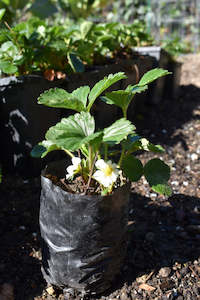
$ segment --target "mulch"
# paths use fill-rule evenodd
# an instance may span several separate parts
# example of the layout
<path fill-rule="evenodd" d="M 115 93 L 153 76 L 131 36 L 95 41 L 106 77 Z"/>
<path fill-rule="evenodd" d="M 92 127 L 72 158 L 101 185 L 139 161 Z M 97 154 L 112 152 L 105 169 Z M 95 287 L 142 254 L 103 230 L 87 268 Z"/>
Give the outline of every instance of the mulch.
<path fill-rule="evenodd" d="M 144 178 L 137 183 L 133 184 L 130 202 L 129 221 L 129 239 L 127 255 L 120 274 L 116 279 L 111 290 L 95 299 L 113 300 L 117 299 L 124 300 L 154 299 L 161 300 L 191 300 L 200 299 L 200 79 L 199 75 L 200 65 L 200 55 L 187 55 L 182 58 L 183 62 L 180 93 L 177 99 L 163 99 L 158 105 L 147 105 L 146 110 L 136 115 L 136 123 L 139 133 L 149 138 L 152 142 L 162 145 L 167 151 L 163 154 L 158 156 L 171 166 L 171 175 L 170 182 L 174 194 L 169 198 L 156 194 L 150 190 Z M 0 216 L 0 300 L 19 300 L 64 299 L 63 294 L 45 284 L 40 270 L 41 264 L 40 238 L 38 220 L 39 212 L 40 178 L 25 180 L 15 175 L 4 174 L 3 182 L 0 186 L 0 201 L 1 205 Z M 139 155 L 143 162 L 155 155 L 144 153 Z M 71 298 L 81 299 L 79 297 L 71 296 Z"/>

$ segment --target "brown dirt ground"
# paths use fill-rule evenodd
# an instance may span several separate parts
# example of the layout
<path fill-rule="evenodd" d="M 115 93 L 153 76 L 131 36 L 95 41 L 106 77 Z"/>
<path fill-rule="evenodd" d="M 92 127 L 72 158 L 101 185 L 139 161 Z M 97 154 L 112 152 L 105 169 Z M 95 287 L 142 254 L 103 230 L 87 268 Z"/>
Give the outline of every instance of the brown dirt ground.
<path fill-rule="evenodd" d="M 190 300 L 200 299 L 200 74 L 200 55 L 187 55 L 182 58 L 183 63 L 182 72 L 180 94 L 177 99 L 166 99 L 156 106 L 147 106 L 147 110 L 138 116 L 138 131 L 147 137 L 153 142 L 161 144 L 166 149 L 166 153 L 161 156 L 171 167 L 172 172 L 170 182 L 173 189 L 173 195 L 169 198 L 158 195 L 150 190 L 145 180 L 141 179 L 139 183 L 133 185 L 132 190 L 130 207 L 129 240 L 128 252 L 121 273 L 113 284 L 113 288 L 105 295 L 98 298 L 104 300 L 118 299 L 125 300 L 153 299 L 162 300 L 172 299 L 183 300 Z M 40 271 L 41 259 L 38 218 L 39 208 L 40 182 L 39 177 L 25 182 L 19 177 L 5 174 L 0 189 L 0 201 L 1 205 L 0 216 L 0 300 L 19 300 L 64 299 L 63 294 L 47 288 Z M 144 162 L 153 155 L 144 153 L 140 157 Z"/>

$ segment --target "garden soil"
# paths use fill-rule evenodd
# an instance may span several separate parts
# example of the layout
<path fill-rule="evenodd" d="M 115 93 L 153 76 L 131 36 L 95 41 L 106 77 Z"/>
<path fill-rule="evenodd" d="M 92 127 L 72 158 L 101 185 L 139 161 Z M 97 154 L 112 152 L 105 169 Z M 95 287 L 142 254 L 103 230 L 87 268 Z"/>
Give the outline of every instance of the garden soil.
<path fill-rule="evenodd" d="M 150 190 L 145 180 L 141 179 L 137 184 L 133 184 L 130 202 L 129 221 L 128 226 L 129 238 L 127 255 L 119 275 L 113 283 L 113 287 L 104 294 L 92 298 L 102 300 L 138 300 L 142 299 L 173 300 L 191 300 L 200 299 L 200 74 L 200 55 L 187 55 L 182 58 L 183 63 L 182 70 L 180 93 L 178 99 L 163 99 L 159 105 L 146 105 L 146 110 L 136 113 L 135 121 L 139 133 L 149 138 L 153 142 L 161 145 L 166 149 L 166 153 L 158 156 L 163 158 L 171 167 L 172 172 L 170 182 L 173 189 L 173 195 L 169 198 L 158 195 Z M 39 212 L 40 178 L 25 181 L 17 176 L 8 175 L 4 169 L 3 181 L 0 188 L 0 300 L 30 300 L 81 299 L 81 295 L 68 294 L 64 296 L 62 292 L 46 285 L 41 273 L 41 260 L 40 237 L 38 219 Z M 139 155 L 143 162 L 152 157 L 150 153 L 143 153 Z"/>

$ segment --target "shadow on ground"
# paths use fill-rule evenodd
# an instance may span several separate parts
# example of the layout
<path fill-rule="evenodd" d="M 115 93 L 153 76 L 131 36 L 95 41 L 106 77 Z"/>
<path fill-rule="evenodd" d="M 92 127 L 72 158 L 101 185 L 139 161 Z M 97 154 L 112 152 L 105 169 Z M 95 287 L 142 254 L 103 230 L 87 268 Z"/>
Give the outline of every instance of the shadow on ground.
<path fill-rule="evenodd" d="M 133 222 L 129 229 L 129 235 L 130 241 L 128 249 L 128 254 L 126 260 L 126 269 L 124 273 L 124 281 L 130 283 L 140 276 L 153 270 L 157 272 L 160 268 L 168 266 L 171 267 L 176 262 L 183 264 L 186 262 L 198 259 L 200 252 L 199 217 L 200 219 L 200 199 L 198 198 L 180 194 L 175 194 L 166 201 L 160 202 L 153 201 L 149 198 L 138 195 L 133 193 L 131 199 L 131 208 L 130 221 L 134 221 Z"/>
<path fill-rule="evenodd" d="M 138 133 L 144 134 L 149 137 L 151 137 L 152 142 L 161 143 L 161 142 L 166 145 L 172 146 L 180 142 L 185 150 L 187 150 L 187 144 L 184 136 L 182 133 L 178 134 L 177 130 L 183 128 L 187 129 L 187 123 L 192 119 L 196 119 L 200 120 L 200 114 L 194 114 L 195 108 L 196 110 L 200 103 L 200 88 L 193 85 L 188 85 L 186 86 L 180 86 L 180 96 L 176 99 L 166 99 L 160 100 L 159 104 L 151 104 L 151 99 L 144 104 L 144 105 L 137 102 L 137 97 L 136 100 L 136 105 L 133 122 L 136 126 Z"/>

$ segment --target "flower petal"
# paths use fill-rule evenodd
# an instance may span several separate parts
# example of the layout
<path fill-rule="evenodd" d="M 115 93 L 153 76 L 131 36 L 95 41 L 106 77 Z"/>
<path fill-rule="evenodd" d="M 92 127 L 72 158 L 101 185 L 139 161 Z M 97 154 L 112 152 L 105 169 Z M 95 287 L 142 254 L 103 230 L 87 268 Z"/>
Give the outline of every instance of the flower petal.
<path fill-rule="evenodd" d="M 106 163 L 103 159 L 100 159 L 96 161 L 95 166 L 99 169 L 101 170 L 102 169 L 106 168 L 107 164 Z"/>
<path fill-rule="evenodd" d="M 74 172 L 76 169 L 74 165 L 71 165 L 67 167 L 67 171 L 70 176 L 72 176 Z"/>
<path fill-rule="evenodd" d="M 81 159 L 78 157 L 73 157 L 72 159 L 72 163 L 75 167 L 75 170 L 81 162 Z"/>

